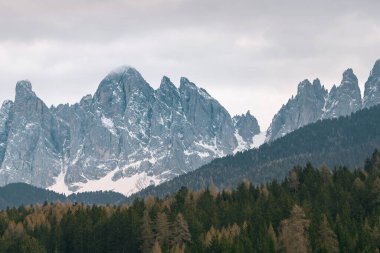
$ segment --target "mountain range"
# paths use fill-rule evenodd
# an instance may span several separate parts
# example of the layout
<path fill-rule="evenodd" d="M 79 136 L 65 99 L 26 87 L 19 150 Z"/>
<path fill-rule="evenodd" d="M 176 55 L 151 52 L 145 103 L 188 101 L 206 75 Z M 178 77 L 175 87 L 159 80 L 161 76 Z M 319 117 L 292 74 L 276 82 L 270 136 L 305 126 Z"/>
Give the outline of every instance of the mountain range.
<path fill-rule="evenodd" d="M 195 170 L 216 158 L 227 157 L 245 150 L 256 148 L 265 141 L 271 143 L 306 125 L 322 120 L 348 116 L 364 108 L 368 108 L 380 103 L 380 59 L 375 64 L 365 85 L 364 97 L 361 96 L 357 78 L 351 69 L 345 70 L 340 86 L 333 86 L 329 92 L 317 78 L 312 82 L 305 80 L 299 84 L 296 96 L 291 98 L 274 117 L 267 132 L 262 132 L 256 119 L 250 112 L 232 117 L 224 107 L 205 90 L 197 86 L 186 78 L 181 78 L 179 88 L 174 85 L 168 77 L 163 77 L 159 88 L 155 90 L 148 84 L 137 70 L 131 67 L 121 67 L 109 73 L 100 83 L 98 88 L 94 94 L 84 96 L 81 101 L 73 105 L 65 104 L 49 107 L 35 94 L 29 81 L 19 81 L 16 85 L 16 95 L 14 101 L 5 101 L 0 110 L 0 185 L 21 182 L 67 194 L 91 191 L 108 190 L 116 191 L 128 196 L 149 186 L 154 186 Z M 274 159 L 264 161 L 273 163 L 278 157 L 269 153 L 265 155 Z M 234 175 L 229 178 L 235 178 L 242 179 L 241 175 Z M 284 174 L 280 171 L 276 171 L 278 177 Z M 254 163 L 246 166 L 258 166 Z M 280 146 L 286 150 L 290 147 Z M 288 162 L 287 166 L 294 166 Z"/>
<path fill-rule="evenodd" d="M 129 197 L 128 202 L 132 201 L 138 197 L 145 197 L 149 196 L 162 197 L 177 191 L 182 187 L 195 191 L 209 188 L 222 190 L 235 188 L 244 181 L 249 181 L 256 185 L 264 184 L 273 180 L 282 181 L 294 167 L 304 166 L 309 163 L 318 168 L 324 167 L 333 170 L 339 167 L 352 168 L 350 169 L 362 168 L 362 162 L 368 158 L 375 149 L 380 149 L 380 104 L 370 108 L 366 108 L 350 115 L 329 119 L 325 119 L 302 127 L 280 138 L 262 145 L 257 149 L 253 149 L 216 159 L 196 170 L 180 176 L 156 186 L 151 186 Z"/>
<path fill-rule="evenodd" d="M 287 103 L 282 106 L 278 113 L 274 116 L 266 135 L 266 141 L 272 141 L 289 133 L 301 127 L 319 120 L 349 115 L 363 108 L 368 108 L 380 103 L 380 60 L 377 60 L 365 85 L 364 96 L 362 99 L 357 77 L 355 75 L 352 69 L 347 69 L 343 74 L 342 80 L 339 86 L 333 86 L 329 92 L 325 88 L 317 78 L 312 82 L 306 79 L 299 84 L 296 96 L 289 99 Z"/>
<path fill-rule="evenodd" d="M 111 190 L 128 195 L 152 184 L 158 184 L 181 174 L 191 171 L 212 160 L 256 145 L 254 137 L 260 133 L 260 128 L 255 117 L 248 113 L 233 118 L 222 105 L 208 94 L 206 90 L 198 87 L 186 78 L 181 78 L 179 89 L 167 77 L 163 77 L 159 88 L 154 90 L 134 68 L 122 67 L 111 72 L 103 79 L 94 95 L 87 95 L 78 103 L 72 105 L 66 104 L 49 107 L 35 94 L 29 81 L 19 81 L 16 86 L 15 101 L 5 101 L 0 110 L 0 186 L 18 181 L 64 193 L 104 190 Z"/>

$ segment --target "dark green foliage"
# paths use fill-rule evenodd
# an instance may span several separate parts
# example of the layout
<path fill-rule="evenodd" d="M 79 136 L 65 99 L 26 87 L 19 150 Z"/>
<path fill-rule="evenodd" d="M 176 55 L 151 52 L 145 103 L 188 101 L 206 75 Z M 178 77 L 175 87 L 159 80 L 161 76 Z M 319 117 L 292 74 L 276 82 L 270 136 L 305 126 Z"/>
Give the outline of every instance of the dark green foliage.
<path fill-rule="evenodd" d="M 64 203 L 24 206 L 13 208 L 0 212 L 0 252 L 40 252 L 44 253 L 121 252 L 250 252 L 314 252 L 318 253 L 335 252 L 377 252 L 380 248 L 380 204 L 379 200 L 380 184 L 380 154 L 376 150 L 371 158 L 367 159 L 364 170 L 349 170 L 345 167 L 339 167 L 331 172 L 326 166 L 318 169 L 309 164 L 304 167 L 294 168 L 282 182 L 273 181 L 264 185 L 256 186 L 248 182 L 241 183 L 235 190 L 225 190 L 218 193 L 212 189 L 193 192 L 183 186 L 177 193 L 162 199 L 148 198 L 144 200 L 136 199 L 132 205 L 102 206 Z"/>
<path fill-rule="evenodd" d="M 215 160 L 208 164 L 198 169 L 155 187 L 152 186 L 130 197 L 129 202 L 136 197 L 145 197 L 149 195 L 161 197 L 177 191 L 183 186 L 193 190 L 203 189 L 213 184 L 220 189 L 235 187 L 245 179 L 257 184 L 261 184 L 275 179 L 282 180 L 293 166 L 298 165 L 304 166 L 308 161 L 319 167 L 325 164 L 331 168 L 338 166 L 346 166 L 352 169 L 362 165 L 363 160 L 375 149 L 380 147 L 380 105 L 359 111 L 349 116 L 319 121 L 301 128 L 271 143 L 262 145 L 259 149 L 254 149 Z"/>
<path fill-rule="evenodd" d="M 83 193 L 72 194 L 67 197 L 65 195 L 57 193 L 56 192 L 36 187 L 23 183 L 13 183 L 0 188 L 0 209 L 4 209 L 8 207 L 12 207 L 24 205 L 35 204 L 50 203 L 59 201 L 62 202 L 68 202 L 90 204 L 104 205 L 109 204 L 117 204 L 124 201 L 125 196 L 119 193 L 108 191 L 87 192 Z"/>
<path fill-rule="evenodd" d="M 0 209 L 5 209 L 6 207 L 10 207 L 24 205 L 32 204 L 41 203 L 41 204 L 46 201 L 49 202 L 65 201 L 66 199 L 65 195 L 61 194 L 51 191 L 32 186 L 24 183 L 13 183 L 0 188 Z"/>
<path fill-rule="evenodd" d="M 119 193 L 114 192 L 110 191 L 98 191 L 94 192 L 91 192 L 77 193 L 69 195 L 68 198 L 71 202 L 74 202 L 86 204 L 92 205 L 90 204 L 95 204 L 99 205 L 104 204 L 104 205 L 109 204 L 117 204 L 121 202 L 125 199 L 125 196 Z"/>

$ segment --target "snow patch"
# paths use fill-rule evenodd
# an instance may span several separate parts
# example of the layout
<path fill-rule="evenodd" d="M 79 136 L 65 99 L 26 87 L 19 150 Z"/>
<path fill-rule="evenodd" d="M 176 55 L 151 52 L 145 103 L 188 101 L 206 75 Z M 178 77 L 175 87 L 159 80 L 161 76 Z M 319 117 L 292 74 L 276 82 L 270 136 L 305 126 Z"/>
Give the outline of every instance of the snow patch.
<path fill-rule="evenodd" d="M 24 127 L 27 129 L 30 129 L 35 127 L 36 126 L 38 125 L 35 123 L 26 123 L 28 124 Z"/>
<path fill-rule="evenodd" d="M 160 184 L 163 180 L 158 178 L 158 176 L 150 176 L 145 172 L 139 173 L 134 175 L 130 177 L 125 177 L 115 181 L 112 180 L 114 174 L 120 169 L 118 168 L 109 173 L 104 177 L 98 180 L 89 180 L 85 183 L 79 183 L 72 185 L 79 187 L 79 190 L 75 192 L 82 192 L 99 191 L 99 190 L 106 191 L 111 191 L 118 192 L 126 196 L 130 196 L 130 195 L 139 191 L 151 185 L 156 185 Z"/>
<path fill-rule="evenodd" d="M 210 157 L 210 154 L 206 152 L 193 151 L 185 150 L 184 153 L 186 156 L 196 155 L 200 157 L 201 158 L 206 158 Z"/>
<path fill-rule="evenodd" d="M 247 149 L 247 147 L 246 143 L 243 139 L 241 135 L 240 136 L 237 129 L 235 132 L 235 137 L 238 143 L 238 144 L 234 151 L 233 152 L 234 154 L 240 151 L 242 151 L 246 149 Z"/>
<path fill-rule="evenodd" d="M 61 172 L 55 179 L 56 183 L 46 189 L 50 190 L 67 195 L 69 195 L 72 193 L 68 188 L 64 180 L 66 175 L 66 171 L 61 171 Z"/>
<path fill-rule="evenodd" d="M 199 142 L 194 142 L 194 144 L 199 146 L 206 150 L 207 150 L 215 154 L 216 156 L 221 157 L 225 156 L 224 152 L 223 151 L 218 149 L 217 144 L 216 138 L 214 138 L 214 143 L 211 145 L 203 141 Z"/>
<path fill-rule="evenodd" d="M 252 144 L 251 143 L 250 148 L 258 148 L 263 144 L 266 142 L 266 133 L 268 132 L 264 131 L 262 132 L 261 132 L 253 137 Z"/>
<path fill-rule="evenodd" d="M 107 118 L 103 115 L 101 118 L 102 125 L 107 129 L 108 129 L 111 134 L 116 135 L 117 135 L 116 129 L 114 125 L 114 121 L 113 123 L 112 119 Z"/>

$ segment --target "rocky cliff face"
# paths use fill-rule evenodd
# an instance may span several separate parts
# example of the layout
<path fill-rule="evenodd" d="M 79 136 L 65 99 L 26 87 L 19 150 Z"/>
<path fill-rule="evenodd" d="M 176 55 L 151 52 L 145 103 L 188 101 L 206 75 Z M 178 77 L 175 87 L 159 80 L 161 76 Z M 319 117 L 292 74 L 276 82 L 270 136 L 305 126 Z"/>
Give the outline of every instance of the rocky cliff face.
<path fill-rule="evenodd" d="M 233 118 L 233 122 L 235 129 L 235 136 L 238 141 L 238 145 L 235 151 L 239 151 L 247 149 L 253 148 L 255 144 L 255 140 L 254 138 L 260 134 L 260 128 L 256 118 L 248 111 L 246 114 L 238 115 L 234 116 Z"/>
<path fill-rule="evenodd" d="M 8 118 L 6 119 L 5 150 L 1 166 L 0 175 L 0 184 L 3 185 L 14 181 L 25 182 L 41 186 L 46 186 L 54 183 L 53 176 L 59 173 L 65 152 L 67 141 L 69 138 L 69 128 L 66 123 L 59 120 L 33 92 L 30 82 L 26 81 L 19 81 L 16 86 L 16 96 L 14 104 L 8 103 L 3 106 L 8 113 Z"/>
<path fill-rule="evenodd" d="M 378 60 L 377 60 L 372 70 L 368 79 L 365 84 L 365 87 L 363 101 L 363 107 L 368 108 L 375 105 L 380 103 L 380 59 Z"/>
<path fill-rule="evenodd" d="M 334 85 L 330 91 L 325 103 L 324 112 L 322 118 L 332 118 L 349 115 L 354 112 L 362 108 L 362 102 L 360 90 L 357 77 L 353 73 L 352 69 L 347 69 L 343 74 L 343 78 L 340 85 L 337 87 Z"/>
<path fill-rule="evenodd" d="M 260 132 L 256 119 L 250 114 L 232 119 L 228 112 L 212 97 L 207 92 L 185 78 L 181 78 L 179 89 L 165 76 L 159 88 L 154 90 L 133 67 L 122 67 L 112 72 L 103 79 L 94 95 L 87 95 L 79 103 L 72 105 L 61 105 L 49 108 L 37 97 L 28 81 L 22 81 L 17 84 L 15 102 L 4 102 L 0 112 L 0 185 L 15 182 L 24 182 L 66 193 L 78 191 L 105 190 L 114 190 L 128 195 L 152 184 L 157 184 L 197 168 L 215 158 L 233 153 L 239 145 L 249 149 L 253 136 Z"/>
<path fill-rule="evenodd" d="M 296 97 L 289 100 L 279 111 L 274 117 L 267 133 L 266 141 L 272 141 L 289 133 L 307 124 L 309 124 L 321 119 L 334 118 L 342 116 L 346 116 L 363 108 L 368 108 L 380 103 L 380 60 L 377 60 L 365 85 L 364 96 L 362 100 L 358 80 L 352 69 L 347 69 L 343 74 L 342 82 L 338 87 L 334 85 L 329 93 L 319 84 L 319 80 L 311 85 L 309 81 L 305 80 L 299 84 Z"/>
<path fill-rule="evenodd" d="M 12 122 L 13 116 L 13 102 L 11 101 L 5 101 L 0 109 L 0 164 L 2 163 L 4 159 L 7 146 L 7 141 L 9 133 L 10 127 L 10 123 Z"/>
<path fill-rule="evenodd" d="M 316 121 L 322 117 L 325 100 L 327 93 L 327 91 L 317 78 L 311 84 L 309 80 L 302 81 L 298 86 L 297 95 L 289 100 L 286 105 L 283 105 L 279 112 L 275 115 L 267 132 L 267 141 L 271 141 L 283 136 L 292 131 L 305 125 Z"/>

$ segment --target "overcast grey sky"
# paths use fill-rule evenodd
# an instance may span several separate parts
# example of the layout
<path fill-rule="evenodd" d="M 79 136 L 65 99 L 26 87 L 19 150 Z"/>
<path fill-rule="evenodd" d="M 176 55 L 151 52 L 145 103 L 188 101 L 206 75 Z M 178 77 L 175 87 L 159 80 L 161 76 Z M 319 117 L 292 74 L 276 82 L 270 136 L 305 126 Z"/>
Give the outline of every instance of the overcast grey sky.
<path fill-rule="evenodd" d="M 297 84 L 305 78 L 313 79 L 318 77 L 328 89 L 335 83 L 339 85 L 342 72 L 350 66 L 358 76 L 362 91 L 364 84 L 376 59 L 380 58 L 380 1 L 321 0 L 317 1 L 299 0 L 232 1 L 222 0 L 67 0 L 0 0 L 0 101 L 14 98 L 15 83 L 21 79 L 30 79 L 36 94 L 48 104 L 71 103 L 78 102 L 85 94 L 93 94 L 102 78 L 111 70 L 121 65 L 130 65 L 136 68 L 153 87 L 157 88 L 163 75 L 168 76 L 178 86 L 180 77 L 185 76 L 210 93 L 233 115 L 243 113 L 249 110 L 257 117 L 262 128 L 266 130 L 275 112 L 296 92 Z"/>

